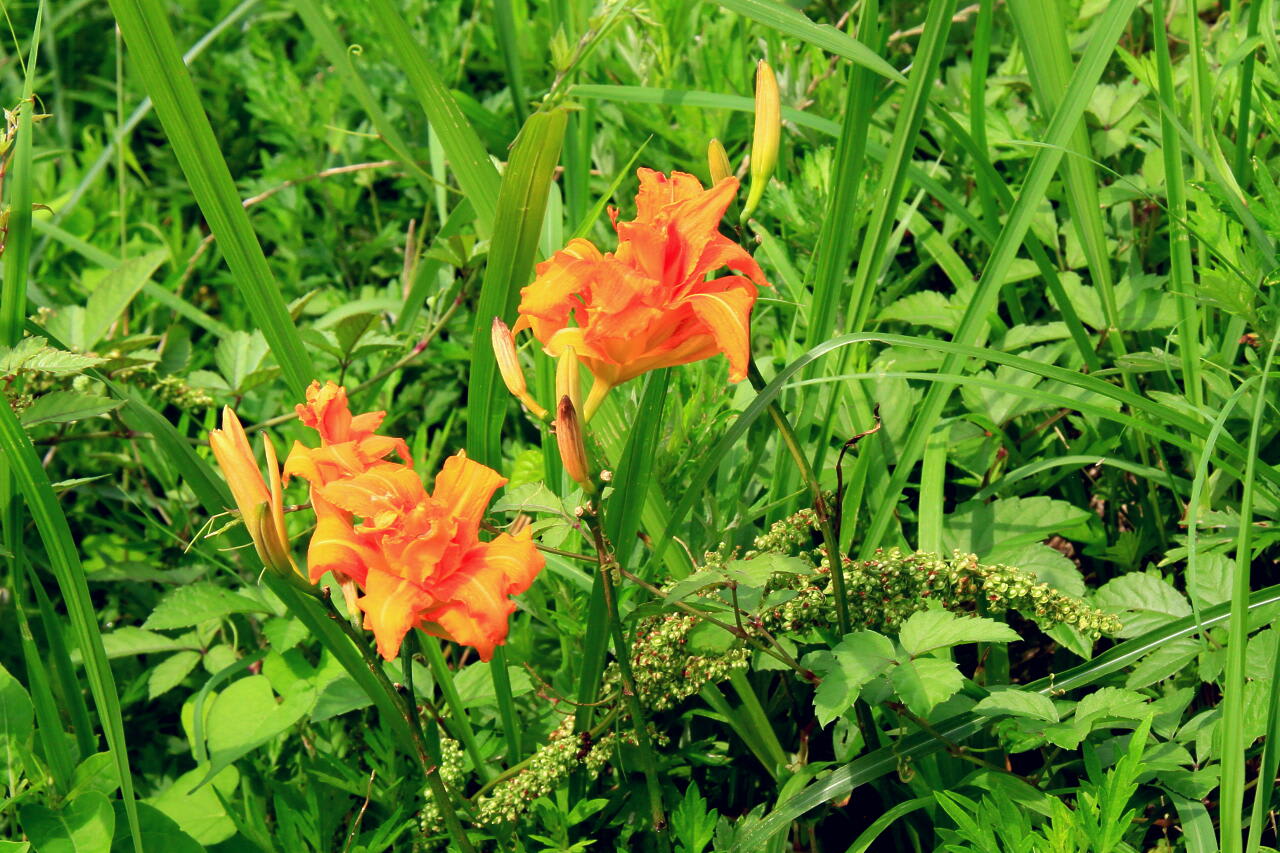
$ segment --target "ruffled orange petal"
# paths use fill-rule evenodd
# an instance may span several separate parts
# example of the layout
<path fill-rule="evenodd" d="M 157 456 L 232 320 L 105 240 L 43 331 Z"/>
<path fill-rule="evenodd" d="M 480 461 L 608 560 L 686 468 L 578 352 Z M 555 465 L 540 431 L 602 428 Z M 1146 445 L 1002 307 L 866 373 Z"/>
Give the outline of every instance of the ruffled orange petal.
<path fill-rule="evenodd" d="M 705 324 L 714 340 L 716 347 L 728 357 L 730 364 L 730 381 L 738 382 L 746 377 L 750 354 L 749 321 L 755 295 L 740 288 L 716 293 L 695 293 L 688 297 L 692 309 Z"/>
<path fill-rule="evenodd" d="M 480 545 L 467 556 L 466 565 L 452 575 L 449 582 L 433 588 L 432 592 L 443 601 L 443 605 L 423 613 L 423 627 L 427 632 L 476 648 L 482 660 L 490 660 L 495 647 L 504 643 L 508 632 L 509 618 L 516 606 L 508 597 L 526 591 L 543 567 L 544 561 L 532 542 L 527 529 L 515 538 L 504 533 L 491 542 Z"/>
<path fill-rule="evenodd" d="M 463 541 L 472 541 L 476 538 L 480 523 L 494 492 L 507 482 L 506 478 L 484 465 L 466 457 L 465 452 L 459 452 L 445 461 L 434 483 L 433 498 L 447 507 L 458 523 L 455 539 Z"/>
<path fill-rule="evenodd" d="M 390 572 L 371 571 L 363 584 L 365 593 L 356 604 L 365 613 L 364 628 L 373 631 L 378 652 L 386 661 L 394 660 L 398 654 L 405 635 L 419 619 L 422 612 L 435 604 L 435 599 L 415 583 Z"/>
<path fill-rule="evenodd" d="M 371 567 L 379 565 L 382 561 L 377 551 L 352 527 L 350 515 L 317 495 L 313 495 L 312 501 L 316 516 L 316 527 L 308 547 L 308 573 L 312 581 L 318 581 L 327 572 L 331 571 L 338 575 L 348 577 L 363 585 Z"/>

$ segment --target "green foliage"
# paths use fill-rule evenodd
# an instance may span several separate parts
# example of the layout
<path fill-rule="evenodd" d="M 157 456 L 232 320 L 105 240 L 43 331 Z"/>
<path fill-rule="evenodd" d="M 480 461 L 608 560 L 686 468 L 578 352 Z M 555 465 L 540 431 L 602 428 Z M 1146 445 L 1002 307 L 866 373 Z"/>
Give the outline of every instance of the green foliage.
<path fill-rule="evenodd" d="M 1274 848 L 1280 695 L 1275 562 L 1280 540 L 1280 419 L 1275 397 L 1280 61 L 1271 4 L 1163 0 L 857 3 L 378 0 L 369 4 L 200 2 L 175 11 L 156 0 L 113 0 L 111 4 L 13 5 L 0 171 L 0 850 L 419 851 L 464 847 L 444 805 L 453 803 L 474 849 L 742 851 L 1251 851 Z M 357 411 L 386 411 L 382 433 L 404 437 L 424 478 L 460 448 L 506 475 L 483 536 L 529 522 L 548 565 L 511 614 L 509 639 L 491 662 L 419 632 L 391 663 L 366 655 L 358 615 L 264 575 L 206 445 L 224 404 L 284 455 L 306 432 L 291 414 L 312 379 L 344 382 Z M 719 138 L 735 171 L 747 175 L 757 60 L 777 71 L 784 126 L 778 169 L 746 226 L 736 200 L 721 231 L 750 250 L 769 277 L 753 311 L 750 344 L 760 384 L 728 385 L 721 356 L 662 370 L 614 389 L 587 428 L 590 453 L 610 475 L 596 501 L 563 475 L 554 433 L 509 399 L 488 345 L 492 317 L 509 320 L 537 265 L 575 236 L 613 248 L 606 208 L 630 210 L 636 165 L 707 176 L 706 143 Z M 304 487 L 288 483 L 283 503 L 299 566 L 313 528 Z M 556 368 L 525 335 L 518 352 L 533 396 L 550 401 Z M 612 571 L 629 677 L 611 640 L 603 571 Z"/>

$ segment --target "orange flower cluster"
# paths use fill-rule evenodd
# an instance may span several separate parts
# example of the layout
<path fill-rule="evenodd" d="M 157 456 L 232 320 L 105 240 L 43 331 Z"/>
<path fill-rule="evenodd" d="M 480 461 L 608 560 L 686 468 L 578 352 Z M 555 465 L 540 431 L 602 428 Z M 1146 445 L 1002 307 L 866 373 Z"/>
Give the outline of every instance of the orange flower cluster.
<path fill-rule="evenodd" d="M 414 470 L 404 440 L 374 434 L 386 413 L 350 414 L 345 389 L 331 382 L 323 387 L 317 382 L 308 390 L 306 403 L 296 408 L 303 423 L 319 432 L 320 447 L 311 448 L 296 442 L 285 463 L 284 477 L 298 476 L 308 481 L 318 522 L 308 550 L 309 573 L 313 582 L 331 570 L 340 581 L 353 580 L 363 592 L 357 603 L 384 659 L 395 658 L 405 635 L 415 626 L 433 635 L 475 647 L 484 661 L 505 641 L 509 615 L 516 607 L 509 597 L 527 589 L 544 564 L 527 529 L 515 537 L 503 533 L 487 543 L 478 540 L 479 525 L 494 491 L 507 481 L 497 473 L 460 453 L 446 460 L 429 495 Z M 402 461 L 388 459 L 394 452 Z"/>
<path fill-rule="evenodd" d="M 736 383 L 745 377 L 749 359 L 749 322 L 759 285 L 767 285 L 762 271 L 748 252 L 718 231 L 719 222 L 738 191 L 738 180 L 728 176 L 706 190 L 695 176 L 679 172 L 668 175 L 641 168 L 636 220 L 619 222 L 611 210 L 619 240 L 616 252 L 602 253 L 586 239 L 576 239 L 537 268 L 537 279 L 523 290 L 515 332 L 529 327 L 549 355 L 558 356 L 570 346 L 596 379 L 585 412 L 588 417 L 609 389 L 649 370 L 697 361 L 723 352 L 730 361 L 730 379 Z M 726 267 L 736 274 L 707 279 L 708 275 Z"/>

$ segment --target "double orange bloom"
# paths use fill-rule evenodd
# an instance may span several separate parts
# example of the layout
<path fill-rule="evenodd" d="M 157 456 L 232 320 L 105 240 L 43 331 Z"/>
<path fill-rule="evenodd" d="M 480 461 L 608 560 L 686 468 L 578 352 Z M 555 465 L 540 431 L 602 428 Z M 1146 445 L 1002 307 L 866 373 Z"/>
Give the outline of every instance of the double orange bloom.
<path fill-rule="evenodd" d="M 446 460 L 430 495 L 413 469 L 407 446 L 402 439 L 375 434 L 385 413 L 350 414 L 345 389 L 331 382 L 322 387 L 317 381 L 308 391 L 306 404 L 296 407 L 301 421 L 319 433 L 320 446 L 312 448 L 296 442 L 284 466 L 284 480 L 295 475 L 309 481 L 317 522 L 307 555 L 312 582 L 331 570 L 341 582 L 352 581 L 364 592 L 356 602 L 383 658 L 394 659 L 411 627 L 476 648 L 485 661 L 506 638 L 509 614 L 516 608 L 509 596 L 525 591 L 544 565 L 527 529 L 515 537 L 503 533 L 487 543 L 478 539 L 479 526 L 491 497 L 506 480 L 491 469 L 458 454 Z M 259 550 L 265 560 L 286 546 L 278 487 L 267 490 L 246 442 L 215 437 L 215 451 L 241 508 L 254 510 L 246 520 L 257 545 L 263 527 L 273 534 Z M 243 438 L 237 420 L 231 438 Z M 280 475 L 272 470 L 273 485 Z M 258 508 L 264 503 L 276 511 Z"/>
<path fill-rule="evenodd" d="M 557 357 L 570 346 L 596 379 L 586 407 L 588 418 L 608 390 L 651 369 L 684 364 L 723 353 L 729 358 L 731 382 L 745 378 L 749 359 L 749 321 L 759 285 L 767 285 L 763 272 L 748 252 L 718 231 L 719 222 L 738 191 L 738 180 L 728 176 L 706 190 L 695 176 L 676 171 L 669 177 L 652 169 L 640 169 L 636 219 L 619 222 L 611 210 L 620 243 L 614 253 L 601 253 L 590 241 L 577 238 L 538 267 L 535 282 L 524 288 L 514 333 L 529 327 L 549 355 Z M 733 274 L 707 279 L 708 275 L 727 267 Z"/>

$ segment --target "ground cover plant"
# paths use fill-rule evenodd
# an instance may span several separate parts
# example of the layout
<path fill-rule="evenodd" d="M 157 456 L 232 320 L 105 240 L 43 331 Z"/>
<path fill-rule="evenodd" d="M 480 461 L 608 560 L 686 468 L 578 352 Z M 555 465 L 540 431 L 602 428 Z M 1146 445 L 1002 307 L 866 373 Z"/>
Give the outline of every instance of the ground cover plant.
<path fill-rule="evenodd" d="M 1276 847 L 1280 478 L 1276 381 L 1280 43 L 1273 0 L 860 0 L 854 3 L 526 0 L 25 2 L 7 4 L 0 170 L 0 851 L 1029 851 L 1258 851 Z"/>

